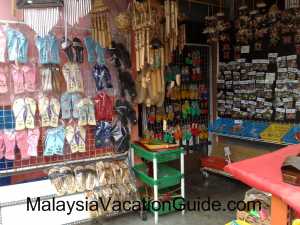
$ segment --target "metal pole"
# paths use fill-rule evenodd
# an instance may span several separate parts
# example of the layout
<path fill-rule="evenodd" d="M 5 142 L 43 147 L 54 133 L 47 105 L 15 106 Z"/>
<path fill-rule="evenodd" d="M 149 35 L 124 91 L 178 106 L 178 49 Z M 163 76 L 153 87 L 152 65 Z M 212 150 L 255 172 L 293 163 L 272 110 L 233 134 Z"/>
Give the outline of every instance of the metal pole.
<path fill-rule="evenodd" d="M 130 151 L 131 155 L 130 153 L 131 163 L 131 164 L 133 168 L 135 164 L 134 157 L 134 148 L 132 147 L 131 146 Z"/>
<path fill-rule="evenodd" d="M 209 45 L 208 49 L 209 47 L 209 118 L 208 125 L 213 122 L 214 118 L 215 111 L 214 104 L 213 99 L 214 101 L 214 85 L 213 83 L 214 81 L 212 69 L 212 49 Z M 213 136 L 211 132 L 209 132 L 208 139 L 208 140 L 210 143 L 208 146 L 208 155 L 209 157 L 212 153 L 212 148 Z M 217 44 L 217 59 L 219 60 L 219 44 Z M 218 60 L 217 63 L 217 75 L 219 72 L 219 62 Z"/>
<path fill-rule="evenodd" d="M 181 174 L 181 196 L 184 200 L 185 198 L 185 185 L 184 170 L 184 152 L 181 152 L 180 157 Z M 185 210 L 182 210 L 182 215 L 186 214 L 185 213 Z"/>
<path fill-rule="evenodd" d="M 157 182 L 158 178 L 158 173 L 157 158 L 155 157 L 153 161 L 153 176 L 155 184 L 154 187 L 154 208 L 155 208 L 154 212 L 155 220 L 155 224 L 159 223 L 158 222 L 158 213 L 157 209 L 158 205 L 158 186 Z"/>

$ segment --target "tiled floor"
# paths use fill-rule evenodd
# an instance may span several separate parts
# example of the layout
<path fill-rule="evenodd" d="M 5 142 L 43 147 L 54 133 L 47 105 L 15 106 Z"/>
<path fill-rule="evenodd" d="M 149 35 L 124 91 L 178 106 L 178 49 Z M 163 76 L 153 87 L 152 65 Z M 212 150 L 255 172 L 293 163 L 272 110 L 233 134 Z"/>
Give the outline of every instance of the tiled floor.
<path fill-rule="evenodd" d="M 248 187 L 236 181 L 225 178 L 219 176 L 211 175 L 205 181 L 199 173 L 195 175 L 191 175 L 187 177 L 186 186 L 186 191 L 188 199 L 191 200 L 199 198 L 205 201 L 209 196 L 211 200 L 217 200 L 226 205 L 231 200 L 241 200 L 244 198 L 244 194 Z M 187 212 L 183 217 L 180 212 L 170 214 L 159 217 L 159 225 L 191 225 L 195 224 L 202 225 L 223 225 L 235 218 L 235 212 L 225 211 L 221 210 L 220 212 L 208 211 L 204 212 L 196 211 Z M 93 224 L 114 225 L 150 225 L 154 224 L 154 218 L 152 214 L 148 213 L 148 220 L 143 222 L 138 214 L 130 214 L 115 218 L 105 220 Z"/>

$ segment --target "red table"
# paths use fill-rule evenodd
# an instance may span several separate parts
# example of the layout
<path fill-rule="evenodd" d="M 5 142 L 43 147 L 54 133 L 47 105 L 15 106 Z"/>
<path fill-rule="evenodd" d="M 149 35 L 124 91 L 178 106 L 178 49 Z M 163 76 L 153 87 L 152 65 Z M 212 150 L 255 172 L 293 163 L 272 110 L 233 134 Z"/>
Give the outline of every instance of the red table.
<path fill-rule="evenodd" d="M 272 193 L 272 205 L 271 209 L 272 213 L 272 225 L 287 225 L 288 219 L 287 215 L 288 213 L 288 208 L 290 207 L 300 214 L 300 187 L 298 187 L 284 183 L 282 180 L 281 167 L 286 157 L 300 154 L 300 145 L 291 145 L 275 152 L 271 153 L 258 157 L 231 164 L 225 167 L 225 171 L 231 174 L 235 178 L 250 186 L 266 192 Z"/>

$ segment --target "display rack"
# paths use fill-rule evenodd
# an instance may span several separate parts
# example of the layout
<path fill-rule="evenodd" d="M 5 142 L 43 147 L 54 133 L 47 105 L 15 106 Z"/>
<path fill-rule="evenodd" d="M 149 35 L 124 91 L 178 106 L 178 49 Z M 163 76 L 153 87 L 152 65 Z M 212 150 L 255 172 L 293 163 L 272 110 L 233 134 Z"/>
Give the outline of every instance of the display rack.
<path fill-rule="evenodd" d="M 130 212 L 115 212 L 103 215 L 102 217 L 96 218 L 91 217 L 88 211 L 71 213 L 71 217 L 63 215 L 66 212 L 45 212 L 44 216 L 39 218 L 40 212 L 34 212 L 27 211 L 23 215 L 21 212 L 27 209 L 27 201 L 29 197 L 33 201 L 39 197 L 41 201 L 56 199 L 56 200 L 71 201 L 82 201 L 85 199 L 84 192 L 78 192 L 61 196 L 57 195 L 55 190 L 49 179 L 44 180 L 0 187 L 0 225 L 11 225 L 16 224 L 21 219 L 14 216 L 14 212 L 20 211 L 20 215 L 24 216 L 22 222 L 33 224 L 40 224 L 44 221 L 45 217 L 49 217 L 49 220 L 54 215 L 60 219 L 52 221 L 54 225 L 69 225 L 82 224 L 93 221 L 97 221 L 105 218 L 109 218 L 129 213 Z M 97 161 L 102 160 L 107 161 L 124 159 L 128 158 L 128 153 L 111 156 L 101 157 L 93 159 L 71 162 L 65 162 L 72 164 Z M 98 190 L 97 186 L 94 190 Z M 29 213 L 32 216 L 28 216 Z M 34 219 L 31 218 L 33 215 Z M 48 166 L 52 166 L 52 164 Z"/>
<path fill-rule="evenodd" d="M 127 156 L 129 154 L 127 153 L 121 153 L 123 154 L 118 154 L 106 155 L 97 157 L 87 158 L 76 160 L 72 160 L 61 162 L 52 163 L 39 165 L 33 166 L 24 167 L 12 169 L 0 170 L 0 177 L 4 177 L 9 176 L 16 174 L 26 173 L 31 171 L 38 170 L 46 170 L 54 166 L 63 166 L 70 165 L 70 164 L 74 165 L 82 163 L 88 163 L 97 161 L 102 160 L 116 160 L 121 159 Z"/>
<path fill-rule="evenodd" d="M 278 142 L 273 141 L 269 141 L 257 138 L 251 138 L 235 135 L 224 134 L 224 133 L 211 132 L 211 134 L 213 134 L 219 136 L 231 138 L 243 140 L 248 141 L 258 142 L 271 144 L 280 145 L 293 145 L 294 143 Z"/>
<path fill-rule="evenodd" d="M 184 200 L 185 196 L 185 192 L 184 169 L 184 153 L 183 148 L 171 149 L 161 149 L 158 151 L 150 151 L 144 148 L 138 144 L 132 144 L 131 149 L 132 165 L 137 177 L 144 183 L 149 186 L 153 187 L 153 195 L 154 207 L 158 207 L 157 206 L 159 199 L 159 190 L 171 187 L 180 184 L 181 188 L 180 187 L 181 193 L 180 195 Z M 144 164 L 140 164 L 134 165 L 134 159 L 135 155 L 153 164 L 153 176 L 149 175 L 149 170 L 147 173 L 147 166 Z M 180 171 L 164 165 L 164 163 L 176 160 L 180 158 Z M 163 214 L 162 210 L 150 210 L 154 212 L 154 220 L 156 225 L 158 222 L 158 217 L 160 213 Z M 182 216 L 186 212 L 182 209 Z"/>

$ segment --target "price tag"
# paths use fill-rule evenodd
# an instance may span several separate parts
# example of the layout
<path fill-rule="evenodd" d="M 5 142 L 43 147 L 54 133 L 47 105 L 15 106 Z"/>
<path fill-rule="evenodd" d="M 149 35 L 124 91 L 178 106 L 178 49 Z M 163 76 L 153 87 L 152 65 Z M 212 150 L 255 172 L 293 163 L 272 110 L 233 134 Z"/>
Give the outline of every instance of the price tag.
<path fill-rule="evenodd" d="M 286 109 L 286 113 L 296 113 L 296 109 Z"/>
<path fill-rule="evenodd" d="M 288 72 L 287 68 L 278 68 L 277 72 L 278 71 L 280 73 L 284 73 Z"/>
<path fill-rule="evenodd" d="M 241 48 L 241 52 L 242 54 L 246 54 L 250 53 L 250 46 L 242 46 Z"/>
<path fill-rule="evenodd" d="M 296 60 L 297 59 L 297 55 L 290 55 L 285 58 L 288 60 Z"/>
<path fill-rule="evenodd" d="M 234 120 L 234 124 L 240 125 L 244 122 L 242 120 Z"/>
<path fill-rule="evenodd" d="M 278 54 L 279 53 L 269 53 L 268 56 L 270 58 L 277 58 Z"/>
<path fill-rule="evenodd" d="M 163 120 L 163 131 L 166 131 L 167 129 L 167 121 L 165 120 Z"/>
<path fill-rule="evenodd" d="M 276 108 L 276 112 L 285 113 L 285 109 L 283 108 Z"/>
<path fill-rule="evenodd" d="M 275 73 L 266 73 L 266 80 L 270 80 L 274 81 L 275 79 Z"/>

